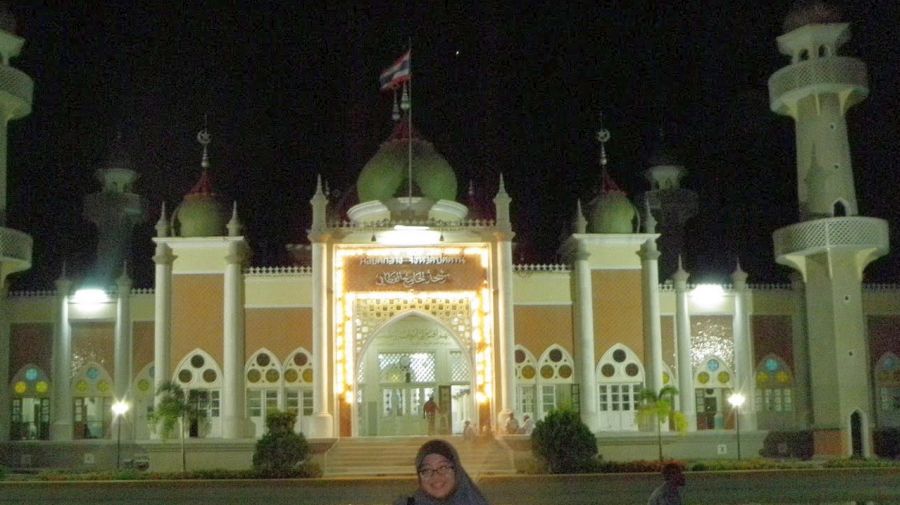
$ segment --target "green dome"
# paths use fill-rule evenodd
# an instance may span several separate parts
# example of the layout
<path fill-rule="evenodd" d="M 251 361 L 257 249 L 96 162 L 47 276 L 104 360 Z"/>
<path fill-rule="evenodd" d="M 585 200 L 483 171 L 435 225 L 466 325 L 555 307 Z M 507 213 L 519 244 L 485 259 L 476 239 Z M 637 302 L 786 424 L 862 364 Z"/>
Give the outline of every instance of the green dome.
<path fill-rule="evenodd" d="M 360 203 L 371 201 L 382 201 L 407 194 L 408 190 L 409 154 L 408 128 L 405 121 L 400 121 L 391 137 L 365 165 L 357 181 L 357 191 Z M 457 193 L 457 183 L 454 171 L 444 157 L 437 153 L 432 144 L 418 137 L 417 133 L 413 130 L 412 149 L 413 195 L 425 197 L 434 200 L 448 200 L 455 201 Z"/>
<path fill-rule="evenodd" d="M 212 191 L 206 170 L 204 170 L 199 181 L 185 197 L 177 210 L 176 218 L 179 224 L 179 237 L 203 237 L 224 236 L 227 219 L 227 211 Z"/>
<path fill-rule="evenodd" d="M 589 229 L 591 233 L 614 234 L 629 234 L 634 232 L 633 221 L 637 213 L 632 203 L 622 191 L 612 191 L 603 194 L 598 198 L 592 209 L 589 222 Z"/>

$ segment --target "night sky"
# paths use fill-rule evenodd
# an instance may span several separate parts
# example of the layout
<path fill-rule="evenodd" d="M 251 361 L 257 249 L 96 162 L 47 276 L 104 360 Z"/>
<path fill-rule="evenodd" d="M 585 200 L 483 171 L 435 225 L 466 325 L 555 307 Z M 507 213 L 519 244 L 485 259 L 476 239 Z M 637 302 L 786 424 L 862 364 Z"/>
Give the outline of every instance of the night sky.
<path fill-rule="evenodd" d="M 285 243 L 305 243 L 311 216 L 309 203 L 318 173 L 337 191 L 350 191 L 362 167 L 391 132 L 390 95 L 378 93 L 377 75 L 400 55 L 411 37 L 413 49 L 413 121 L 456 170 L 462 200 L 469 180 L 486 202 L 494 195 L 501 171 L 512 199 L 517 262 L 555 262 L 562 231 L 569 229 L 577 197 L 587 202 L 599 188 L 597 131 L 601 110 L 612 138 L 607 147 L 612 177 L 633 197 L 649 187 L 643 175 L 660 126 L 690 173 L 684 185 L 700 193 L 700 213 L 688 226 L 686 266 L 694 282 L 726 280 L 738 256 L 752 282 L 786 282 L 789 270 L 773 263 L 771 232 L 797 220 L 793 121 L 768 111 L 767 76 L 788 63 L 774 43 L 793 1 L 685 1 L 679 2 L 385 2 L 370 8 L 343 2 L 253 2 L 250 7 L 221 7 L 218 2 L 84 2 L 68 8 L 25 3 L 12 6 L 27 46 L 13 64 L 35 79 L 34 113 L 11 124 L 9 138 L 9 225 L 35 238 L 33 270 L 13 278 L 13 289 L 50 289 L 66 257 L 72 277 L 85 274 L 93 260 L 97 233 L 81 216 L 82 196 L 100 189 L 93 173 L 103 165 L 118 130 L 122 132 L 135 169 L 141 174 L 136 190 L 151 202 L 150 218 L 135 230 L 133 272 L 138 287 L 152 287 L 152 236 L 161 201 L 174 208 L 200 175 L 200 148 L 195 139 L 208 114 L 212 182 L 225 201 L 236 200 L 254 252 L 253 265 L 289 264 Z M 891 219 L 894 242 L 900 241 L 900 200 L 896 199 L 900 132 L 900 2 L 886 0 L 843 5 L 844 19 L 852 23 L 853 37 L 842 53 L 859 57 L 869 65 L 871 95 L 848 115 L 860 214 Z M 867 281 L 898 282 L 900 255 L 894 254 L 868 267 Z"/>

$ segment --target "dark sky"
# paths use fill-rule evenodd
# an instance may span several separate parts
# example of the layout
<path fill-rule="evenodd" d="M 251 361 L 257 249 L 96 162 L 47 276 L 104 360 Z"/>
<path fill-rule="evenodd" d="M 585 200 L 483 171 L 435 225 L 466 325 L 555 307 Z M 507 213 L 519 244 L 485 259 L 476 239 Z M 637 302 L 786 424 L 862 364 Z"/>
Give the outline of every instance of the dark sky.
<path fill-rule="evenodd" d="M 601 110 L 613 137 L 608 146 L 611 176 L 633 196 L 648 188 L 643 175 L 657 130 L 664 125 L 690 175 L 684 184 L 700 193 L 700 213 L 689 225 L 687 268 L 697 281 L 725 279 L 738 255 L 752 282 L 785 281 L 788 270 L 773 263 L 771 231 L 797 220 L 793 122 L 768 111 L 767 76 L 787 63 L 774 44 L 793 1 L 686 1 L 678 2 L 388 2 L 361 8 L 358 2 L 262 2 L 231 8 L 210 2 L 82 2 L 71 8 L 25 3 L 12 6 L 27 46 L 13 64 L 35 78 L 34 113 L 10 125 L 9 225 L 35 237 L 33 270 L 14 279 L 13 289 L 51 288 L 65 257 L 77 277 L 92 263 L 97 234 L 81 216 L 82 196 L 100 189 L 92 173 L 101 166 L 119 129 L 141 176 L 136 190 L 151 201 L 151 219 L 136 230 L 133 267 L 138 286 L 152 286 L 152 228 L 163 200 L 172 210 L 199 177 L 200 147 L 194 139 L 208 113 L 213 184 L 227 201 L 236 200 L 255 252 L 254 264 L 287 264 L 284 244 L 305 242 L 316 175 L 320 173 L 334 189 L 347 190 L 391 129 L 389 96 L 378 93 L 377 74 L 401 54 L 410 36 L 413 44 L 414 123 L 455 168 L 462 192 L 470 179 L 484 199 L 493 197 L 501 171 L 512 199 L 519 258 L 532 262 L 555 262 L 561 230 L 569 226 L 577 197 L 587 202 L 599 186 L 598 147 L 594 139 Z M 871 96 L 848 115 L 860 214 L 891 219 L 893 236 L 900 237 L 900 203 L 895 196 L 900 163 L 896 148 L 900 135 L 900 2 L 884 0 L 844 5 L 844 19 L 852 23 L 853 37 L 842 53 L 858 56 L 869 64 Z M 900 260 L 896 254 L 879 260 L 866 271 L 868 280 L 897 282 Z"/>

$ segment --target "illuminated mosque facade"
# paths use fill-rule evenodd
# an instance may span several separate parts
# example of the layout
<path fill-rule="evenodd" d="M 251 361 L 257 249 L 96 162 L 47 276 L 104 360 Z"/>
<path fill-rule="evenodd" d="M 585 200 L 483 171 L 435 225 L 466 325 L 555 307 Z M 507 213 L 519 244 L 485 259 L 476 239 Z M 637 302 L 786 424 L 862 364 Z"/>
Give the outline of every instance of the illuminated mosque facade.
<path fill-rule="evenodd" d="M 773 232 L 776 261 L 795 269 L 790 285 L 752 285 L 737 264 L 728 286 L 694 286 L 678 259 L 681 227 L 697 210 L 697 195 L 679 183 L 686 170 L 672 157 L 658 156 L 647 172 L 650 188 L 636 205 L 604 174 L 603 192 L 592 202 L 571 202 L 576 216 L 560 250 L 564 263 L 549 265 L 516 264 L 512 258 L 516 225 L 501 175 L 491 209 L 458 201 L 459 188 L 450 164 L 403 118 L 360 173 L 356 186 L 359 203 L 342 211 L 320 182 L 310 201 L 309 243 L 288 246 L 297 261 L 293 266 L 249 267 L 252 246 L 242 234 L 239 207 L 218 200 L 207 174 L 209 136 L 202 132 L 202 177 L 180 203 L 157 216 L 154 257 L 155 277 L 153 289 L 136 289 L 120 265 L 134 225 L 147 217 L 145 200 L 133 188 L 137 173 L 117 155 L 97 171 L 103 189 L 85 199 L 85 214 L 99 229 L 98 260 L 106 261 L 103 276 L 118 277 L 100 300 L 84 299 L 63 271 L 52 292 L 12 292 L 5 295 L 0 343 L 0 438 L 7 448 L 26 443 L 78 444 L 81 439 L 113 439 L 112 402 L 124 398 L 132 407 L 125 415 L 128 440 L 151 445 L 159 442 L 147 422 L 158 386 L 169 380 L 182 386 L 205 414 L 188 428 L 189 437 L 235 444 L 262 436 L 266 411 L 295 409 L 298 429 L 312 440 L 424 436 L 429 429 L 422 407 L 430 397 L 440 406 L 434 430 L 442 435 L 460 434 L 467 420 L 484 432 L 502 433 L 506 416 L 542 418 L 554 408 L 572 407 L 599 438 L 649 431 L 635 417 L 641 388 L 677 387 L 676 407 L 688 419 L 687 438 L 739 428 L 749 433 L 812 429 L 816 454 L 833 456 L 872 455 L 872 430 L 900 425 L 900 287 L 862 284 L 865 265 L 888 252 L 888 222 L 858 215 L 845 112 L 868 94 L 865 63 L 837 52 L 850 37 L 848 24 L 826 19 L 789 26 L 776 44 L 791 61 L 769 80 L 771 110 L 795 120 L 800 221 Z M 32 82 L 9 63 L 25 42 L 7 30 L 0 32 L 0 101 L 5 123 L 30 113 Z M 0 227 L 2 276 L 31 267 L 31 238 L 21 231 Z M 748 400 L 736 409 L 727 400 L 736 391 Z"/>

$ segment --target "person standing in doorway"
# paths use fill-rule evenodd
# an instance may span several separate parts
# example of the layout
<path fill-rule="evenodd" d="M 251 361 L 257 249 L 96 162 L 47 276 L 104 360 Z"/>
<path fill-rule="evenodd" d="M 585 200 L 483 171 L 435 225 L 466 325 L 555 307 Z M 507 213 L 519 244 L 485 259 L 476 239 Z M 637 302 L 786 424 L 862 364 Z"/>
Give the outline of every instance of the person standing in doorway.
<path fill-rule="evenodd" d="M 427 423 L 427 431 L 428 435 L 434 435 L 435 431 L 436 417 L 440 410 L 432 395 L 424 405 L 424 413 Z"/>

